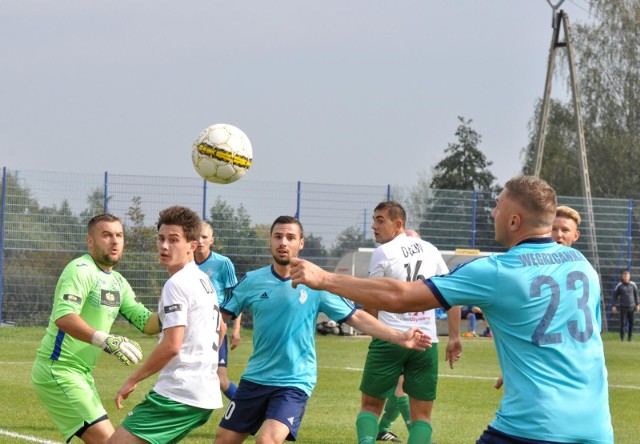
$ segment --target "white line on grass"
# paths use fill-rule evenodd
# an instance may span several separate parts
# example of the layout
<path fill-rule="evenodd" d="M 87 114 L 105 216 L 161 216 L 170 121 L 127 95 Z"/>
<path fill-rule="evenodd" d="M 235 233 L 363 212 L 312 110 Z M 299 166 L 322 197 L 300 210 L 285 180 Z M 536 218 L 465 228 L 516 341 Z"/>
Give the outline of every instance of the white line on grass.
<path fill-rule="evenodd" d="M 25 435 L 20 434 L 12 432 L 2 429 L 0 429 L 0 435 L 2 435 L 33 442 L 45 444 L 60 444 L 59 442 L 42 439 L 36 437 Z"/>
<path fill-rule="evenodd" d="M 443 378 L 455 378 L 466 379 L 487 380 L 491 380 L 495 381 L 498 377 L 487 377 L 467 375 L 439 374 L 438 377 Z M 358 372 L 362 372 L 363 368 L 343 367 L 317 366 L 322 369 L 338 370 L 342 370 Z M 640 386 L 627 385 L 613 384 L 609 384 L 609 388 L 621 389 L 636 390 L 640 390 Z"/>

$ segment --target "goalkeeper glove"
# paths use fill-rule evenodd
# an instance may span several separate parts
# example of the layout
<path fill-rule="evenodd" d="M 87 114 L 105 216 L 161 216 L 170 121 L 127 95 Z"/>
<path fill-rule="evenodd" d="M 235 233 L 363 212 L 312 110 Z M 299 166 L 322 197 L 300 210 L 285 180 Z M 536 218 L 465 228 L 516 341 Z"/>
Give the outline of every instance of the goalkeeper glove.
<path fill-rule="evenodd" d="M 142 351 L 140 345 L 136 342 L 129 339 L 123 336 L 112 335 L 102 331 L 96 331 L 92 338 L 91 343 L 96 346 L 103 349 L 104 351 L 117 357 L 125 365 L 137 364 L 142 358 Z"/>

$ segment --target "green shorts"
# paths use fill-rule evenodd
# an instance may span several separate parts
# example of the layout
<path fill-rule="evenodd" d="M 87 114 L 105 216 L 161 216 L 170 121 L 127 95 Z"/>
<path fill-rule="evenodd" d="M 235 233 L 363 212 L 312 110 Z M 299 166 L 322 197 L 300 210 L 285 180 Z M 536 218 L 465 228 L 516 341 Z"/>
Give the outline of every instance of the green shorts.
<path fill-rule="evenodd" d="M 204 409 L 177 402 L 151 391 L 146 396 L 144 400 L 134 408 L 120 425 L 134 435 L 152 444 L 163 444 L 176 443 L 186 436 L 189 432 L 205 424 L 212 414 L 213 409 Z"/>
<path fill-rule="evenodd" d="M 400 375 L 404 375 L 403 391 L 412 398 L 424 401 L 435 401 L 438 377 L 438 357 L 437 342 L 423 352 L 414 350 L 410 350 L 388 342 L 374 338 L 370 344 L 364 368 L 360 389 L 365 394 L 379 398 L 387 398 L 392 396 L 397 385 Z"/>
<path fill-rule="evenodd" d="M 79 431 L 83 429 L 88 425 L 107 419 L 107 414 L 101 402 L 91 372 L 79 370 L 52 360 L 37 358 L 32 368 L 32 383 L 36 394 L 50 414 L 56 426 L 63 434 L 67 442 Z"/>

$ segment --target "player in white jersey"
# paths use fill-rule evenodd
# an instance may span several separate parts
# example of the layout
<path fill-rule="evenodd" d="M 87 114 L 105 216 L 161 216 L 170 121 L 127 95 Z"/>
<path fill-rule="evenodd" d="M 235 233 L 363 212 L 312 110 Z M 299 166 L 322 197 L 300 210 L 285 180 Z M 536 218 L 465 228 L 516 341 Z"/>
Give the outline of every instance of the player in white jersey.
<path fill-rule="evenodd" d="M 213 409 L 222 407 L 217 370 L 220 324 L 220 312 L 214 287 L 206 274 L 199 269 L 194 261 L 194 252 L 200 232 L 201 220 L 193 211 L 184 207 L 174 206 L 161 211 L 158 223 L 158 247 L 160 263 L 169 271 L 170 278 L 163 288 L 158 310 L 162 327 L 159 342 L 145 363 L 128 378 L 117 393 L 115 400 L 117 408 L 122 409 L 122 400 L 127 398 L 136 387 L 137 383 L 159 372 L 157 383 L 142 402 L 134 408 L 109 440 L 109 444 L 129 444 L 171 442 L 178 442 L 192 430 L 206 423 L 212 414 Z"/>
<path fill-rule="evenodd" d="M 362 404 L 356 423 L 358 442 L 372 442 L 376 439 L 390 441 L 400 441 L 391 433 L 378 431 L 378 419 L 382 412 L 386 399 L 392 397 L 402 375 L 402 391 L 408 393 L 411 418 L 409 426 L 409 441 L 430 443 L 432 434 L 431 412 L 436 393 L 438 370 L 437 334 L 434 310 L 395 313 L 375 310 L 365 306 L 365 309 L 385 324 L 400 331 L 417 326 L 432 338 L 433 347 L 423 353 L 415 353 L 378 339 L 372 339 L 364 368 L 360 389 L 362 393 Z M 406 212 L 399 203 L 391 201 L 379 203 L 374 210 L 372 227 L 376 242 L 382 244 L 374 250 L 370 261 L 369 278 L 387 277 L 403 281 L 413 281 L 448 273 L 448 269 L 436 247 L 426 241 L 405 235 Z M 449 309 L 449 340 L 446 354 L 451 366 L 461 353 L 462 345 L 459 334 L 460 308 L 456 306 Z"/>
<path fill-rule="evenodd" d="M 495 241 L 509 248 L 506 253 L 477 259 L 458 267 L 447 275 L 414 282 L 402 282 L 392 279 L 363 279 L 327 272 L 307 261 L 292 258 L 291 278 L 293 286 L 304 285 L 317 290 L 326 290 L 372 307 L 399 312 L 465 304 L 479 306 L 491 324 L 498 358 L 504 378 L 504 396 L 494 419 L 475 444 L 524 444 L 575 443 L 612 444 L 614 440 L 609 403 L 607 372 L 601 335 L 600 286 L 597 272 L 579 251 L 554 242 L 550 235 L 557 204 L 556 192 L 542 179 L 532 176 L 518 176 L 507 181 L 492 212 L 495 226 Z"/>

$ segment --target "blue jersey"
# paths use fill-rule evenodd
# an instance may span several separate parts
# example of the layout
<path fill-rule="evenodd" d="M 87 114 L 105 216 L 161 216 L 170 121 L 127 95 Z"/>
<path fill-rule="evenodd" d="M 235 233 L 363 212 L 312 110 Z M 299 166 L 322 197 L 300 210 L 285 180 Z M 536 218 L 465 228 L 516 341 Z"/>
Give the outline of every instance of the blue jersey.
<path fill-rule="evenodd" d="M 458 305 L 474 305 L 480 307 L 492 330 L 504 381 L 504 395 L 492 425 L 495 429 L 518 437 L 556 442 L 613 443 L 613 432 L 609 407 L 607 374 L 601 337 L 600 286 L 596 271 L 579 251 L 555 243 L 549 238 L 526 241 L 510 249 L 507 253 L 474 260 L 457 268 L 448 275 L 435 277 L 425 280 L 445 309 Z"/>
<path fill-rule="evenodd" d="M 217 295 L 219 305 L 223 302 L 226 290 L 230 289 L 237 284 L 237 279 L 234 266 L 230 259 L 227 257 L 212 251 L 207 259 L 201 263 L 196 262 L 199 268 L 208 275 L 215 288 Z"/>
<path fill-rule="evenodd" d="M 263 385 L 294 387 L 301 389 L 310 396 L 317 381 L 317 370 L 315 340 L 315 330 L 318 313 L 322 312 L 335 321 L 341 322 L 350 318 L 356 312 L 352 302 L 327 292 L 314 290 L 301 285 L 294 289 L 289 278 L 284 279 L 275 273 L 271 265 L 248 273 L 226 298 L 222 306 L 222 311 L 236 317 L 246 308 L 253 316 L 253 351 L 242 378 Z"/>

